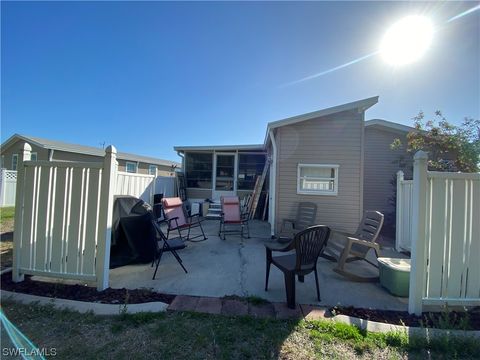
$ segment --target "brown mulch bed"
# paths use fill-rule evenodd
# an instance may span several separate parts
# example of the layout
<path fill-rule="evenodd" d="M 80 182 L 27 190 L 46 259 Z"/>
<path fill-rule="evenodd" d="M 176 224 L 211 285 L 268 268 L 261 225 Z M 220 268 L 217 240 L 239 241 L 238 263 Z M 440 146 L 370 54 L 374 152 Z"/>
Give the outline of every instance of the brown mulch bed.
<path fill-rule="evenodd" d="M 146 289 L 140 289 L 128 290 L 124 288 L 120 289 L 115 289 L 109 288 L 103 291 L 98 291 L 93 287 L 78 285 L 71 285 L 55 283 L 50 283 L 38 281 L 33 281 L 30 276 L 25 276 L 24 282 L 13 283 L 11 273 L 6 273 L 1 276 L 1 289 L 9 291 L 47 297 L 109 304 L 136 304 L 160 301 L 169 304 L 173 301 L 176 295 L 171 295 L 159 293 Z"/>
<path fill-rule="evenodd" d="M 420 316 L 411 315 L 407 312 L 380 310 L 361 309 L 350 307 L 334 307 L 329 310 L 334 314 L 341 314 L 378 322 L 399 325 L 434 328 L 444 328 L 470 330 L 480 330 L 480 308 L 478 307 L 466 312 L 450 311 L 447 318 L 446 312 L 436 312 L 424 313 Z"/>

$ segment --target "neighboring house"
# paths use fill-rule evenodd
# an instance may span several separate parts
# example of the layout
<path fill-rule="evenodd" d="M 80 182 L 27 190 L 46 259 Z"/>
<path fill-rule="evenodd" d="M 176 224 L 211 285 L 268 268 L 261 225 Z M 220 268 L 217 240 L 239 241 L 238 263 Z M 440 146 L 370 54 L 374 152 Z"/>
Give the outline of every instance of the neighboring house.
<path fill-rule="evenodd" d="M 396 137 L 405 142 L 406 133 L 413 128 L 382 120 L 365 121 L 365 111 L 378 102 L 378 96 L 357 101 L 269 123 L 267 127 L 264 144 L 258 145 L 206 146 L 179 146 L 174 148 L 183 158 L 182 168 L 186 175 L 187 195 L 192 200 L 210 199 L 218 200 L 221 195 L 237 194 L 242 197 L 253 189 L 255 177 L 261 174 L 265 161 L 269 158 L 269 221 L 272 225 L 272 235 L 280 228 L 282 220 L 286 218 L 295 218 L 298 203 L 304 201 L 314 202 L 318 206 L 317 223 L 326 224 L 340 230 L 354 231 L 364 210 L 372 209 L 384 212 L 391 210 L 389 199 L 395 191 L 390 181 L 400 168 L 406 173 L 406 177 L 411 176 L 411 157 L 403 150 L 391 150 L 390 145 Z"/>
<path fill-rule="evenodd" d="M 32 160 L 57 161 L 74 161 L 95 162 L 102 161 L 105 154 L 104 150 L 100 148 L 73 144 L 57 141 L 15 134 L 1 145 L 1 167 L 10 170 L 16 170 L 18 162 L 19 150 L 24 142 L 28 142 L 32 148 Z M 175 168 L 180 166 L 180 164 L 172 161 L 119 152 L 117 153 L 118 167 L 119 171 L 143 174 L 156 174 L 160 176 L 174 176 Z"/>

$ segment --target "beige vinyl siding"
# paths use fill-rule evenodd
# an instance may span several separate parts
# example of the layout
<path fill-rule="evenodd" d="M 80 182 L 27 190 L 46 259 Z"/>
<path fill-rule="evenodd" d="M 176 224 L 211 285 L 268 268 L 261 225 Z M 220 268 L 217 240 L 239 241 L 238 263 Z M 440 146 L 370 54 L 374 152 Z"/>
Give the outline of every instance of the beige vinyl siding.
<path fill-rule="evenodd" d="M 391 182 L 398 170 L 403 170 L 407 179 L 411 178 L 412 174 L 412 156 L 403 149 L 391 150 L 390 145 L 397 137 L 401 140 L 403 144 L 406 144 L 406 134 L 372 127 L 365 127 L 365 156 L 364 179 L 364 210 L 377 210 L 386 214 L 394 210 L 393 205 L 388 202 L 394 193 L 394 186 Z M 402 168 L 399 160 L 402 155 L 406 159 L 402 163 L 406 165 Z"/>
<path fill-rule="evenodd" d="M 5 148 L 1 148 L 1 154 L 4 158 L 3 163 L 0 165 L 8 170 L 12 170 L 12 154 L 20 154 L 21 150 L 25 141 L 19 139 L 11 145 Z M 42 148 L 35 145 L 30 144 L 32 148 L 32 152 L 37 152 L 37 160 L 48 160 L 48 150 Z"/>
<path fill-rule="evenodd" d="M 98 156 L 79 153 L 67 152 L 66 151 L 54 150 L 53 156 L 53 160 L 61 161 L 82 162 L 101 162 L 103 161 L 103 157 Z"/>
<path fill-rule="evenodd" d="M 280 229 L 282 219 L 295 217 L 299 201 L 309 201 L 317 204 L 317 223 L 326 225 L 339 230 L 352 231 L 357 227 L 361 214 L 362 194 L 362 152 L 363 112 L 347 111 L 278 128 L 276 132 L 276 140 L 278 149 L 276 202 L 276 230 Z M 322 195 L 307 195 L 297 194 L 297 167 L 298 163 L 315 164 L 326 164 L 339 165 L 338 174 L 338 195 L 334 196 Z"/>

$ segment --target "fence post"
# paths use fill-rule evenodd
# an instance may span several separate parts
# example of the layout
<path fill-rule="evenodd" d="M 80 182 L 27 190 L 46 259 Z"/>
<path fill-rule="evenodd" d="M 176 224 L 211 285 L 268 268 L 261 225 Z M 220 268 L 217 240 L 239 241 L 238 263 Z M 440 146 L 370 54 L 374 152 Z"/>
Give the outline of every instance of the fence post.
<path fill-rule="evenodd" d="M 23 207 L 24 201 L 23 197 L 24 193 L 25 174 L 24 161 L 31 161 L 31 146 L 25 142 L 20 150 L 17 167 L 17 176 L 15 208 L 14 229 L 13 249 L 12 270 L 12 280 L 15 282 L 20 282 L 24 280 L 24 276 L 20 274 L 20 265 L 23 226 L 23 217 L 24 211 Z"/>
<path fill-rule="evenodd" d="M 5 197 L 4 193 L 5 189 L 5 185 L 6 169 L 2 168 L 1 170 L 0 168 L 0 206 L 4 206 Z"/>
<path fill-rule="evenodd" d="M 427 177 L 427 163 L 428 157 L 426 152 L 418 151 L 414 157 L 413 188 L 412 231 L 411 258 L 411 266 L 409 290 L 409 301 L 408 310 L 410 314 L 422 315 L 422 301 L 425 284 L 426 251 L 425 246 L 426 241 L 425 237 L 426 233 L 426 221 Z"/>
<path fill-rule="evenodd" d="M 99 215 L 99 219 L 96 268 L 97 280 L 97 290 L 101 291 L 108 288 L 109 280 L 110 251 L 113 208 L 113 200 L 117 173 L 116 148 L 110 144 L 106 149 L 102 174 L 101 191 Z"/>
<path fill-rule="evenodd" d="M 395 244 L 396 251 L 401 252 L 400 245 L 403 241 L 403 225 L 402 221 L 403 215 L 403 208 L 402 204 L 403 194 L 403 188 L 402 183 L 404 180 L 404 173 L 401 169 L 397 172 L 396 191 L 396 220 L 395 227 L 396 231 Z"/>

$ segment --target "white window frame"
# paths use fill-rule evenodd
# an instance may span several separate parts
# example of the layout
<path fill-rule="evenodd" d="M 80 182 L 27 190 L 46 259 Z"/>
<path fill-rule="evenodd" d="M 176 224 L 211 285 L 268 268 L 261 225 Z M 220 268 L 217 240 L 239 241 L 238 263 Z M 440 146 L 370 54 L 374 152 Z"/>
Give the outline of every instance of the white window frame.
<path fill-rule="evenodd" d="M 338 196 L 338 192 L 339 164 L 309 164 L 299 163 L 297 166 L 297 194 L 308 195 L 317 195 L 334 196 Z M 301 168 L 307 168 L 310 167 L 334 169 L 335 174 L 334 178 L 315 178 L 315 180 L 334 180 L 334 191 L 326 190 L 305 190 L 301 189 L 301 178 L 300 176 L 301 172 Z"/>
<path fill-rule="evenodd" d="M 156 175 L 158 170 L 157 166 L 152 164 L 150 164 L 148 168 L 148 171 L 149 175 Z M 152 171 L 153 169 L 153 173 Z"/>
<path fill-rule="evenodd" d="M 16 171 L 18 168 L 18 158 L 19 158 L 18 154 L 12 154 L 12 170 Z"/>
<path fill-rule="evenodd" d="M 125 170 L 125 172 L 130 173 L 138 173 L 138 164 L 139 163 L 135 162 L 126 161 Z M 135 167 L 135 171 L 129 171 L 128 168 L 129 165 L 133 165 Z"/>
<path fill-rule="evenodd" d="M 38 153 L 36 152 L 32 152 L 31 155 L 31 160 L 33 161 L 37 161 L 38 159 Z M 35 157 L 35 159 L 32 158 Z"/>

